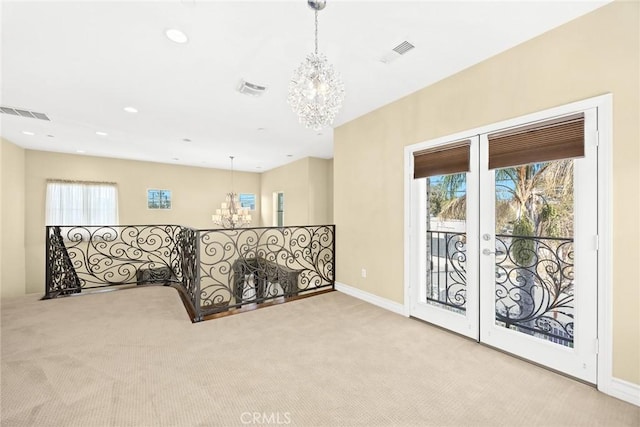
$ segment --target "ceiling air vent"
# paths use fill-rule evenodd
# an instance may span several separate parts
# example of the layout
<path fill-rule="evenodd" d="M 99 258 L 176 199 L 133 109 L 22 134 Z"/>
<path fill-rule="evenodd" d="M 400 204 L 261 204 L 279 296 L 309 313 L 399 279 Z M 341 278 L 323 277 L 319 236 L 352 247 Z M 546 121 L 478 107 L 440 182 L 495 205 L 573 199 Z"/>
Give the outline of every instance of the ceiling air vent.
<path fill-rule="evenodd" d="M 380 61 L 386 64 L 390 63 L 396 59 L 400 56 L 405 54 L 416 47 L 413 44 L 407 41 L 403 41 L 395 47 L 388 53 L 383 56 Z"/>
<path fill-rule="evenodd" d="M 244 94 L 256 97 L 260 96 L 266 91 L 267 87 L 251 83 L 241 79 L 238 89 L 239 92 Z"/>
<path fill-rule="evenodd" d="M 49 117 L 46 114 L 27 110 L 9 107 L 1 106 L 0 111 L 1 113 L 6 114 L 23 117 L 43 120 L 50 121 Z"/>

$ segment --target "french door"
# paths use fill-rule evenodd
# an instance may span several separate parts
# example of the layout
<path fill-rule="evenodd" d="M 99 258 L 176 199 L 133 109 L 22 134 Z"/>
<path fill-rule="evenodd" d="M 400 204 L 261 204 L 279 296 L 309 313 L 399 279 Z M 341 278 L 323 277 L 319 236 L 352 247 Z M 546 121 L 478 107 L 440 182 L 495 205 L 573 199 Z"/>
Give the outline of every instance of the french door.
<path fill-rule="evenodd" d="M 484 343 L 591 383 L 596 383 L 597 293 L 597 183 L 596 109 L 451 141 L 442 140 L 414 154 L 415 179 L 411 183 L 412 261 L 409 314 Z"/>

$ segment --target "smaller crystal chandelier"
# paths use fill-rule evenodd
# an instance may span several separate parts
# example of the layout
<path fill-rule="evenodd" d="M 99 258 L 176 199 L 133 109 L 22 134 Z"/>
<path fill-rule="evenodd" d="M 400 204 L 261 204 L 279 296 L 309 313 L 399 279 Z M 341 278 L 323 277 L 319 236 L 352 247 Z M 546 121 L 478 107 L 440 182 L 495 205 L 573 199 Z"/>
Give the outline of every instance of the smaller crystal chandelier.
<path fill-rule="evenodd" d="M 248 208 L 244 208 L 242 207 L 237 194 L 233 190 L 233 161 L 234 157 L 230 155 L 231 163 L 231 177 L 232 179 L 231 192 L 227 193 L 224 202 L 222 202 L 221 206 L 212 217 L 214 223 L 223 227 L 223 228 L 234 229 L 250 224 L 252 219 Z"/>
<path fill-rule="evenodd" d="M 318 131 L 325 127 L 331 126 L 336 115 L 341 108 L 344 97 L 344 84 L 324 55 L 318 53 L 318 11 L 324 9 L 327 0 L 307 0 L 308 5 L 315 11 L 315 51 L 309 54 L 295 71 L 289 85 L 288 102 L 301 123 L 308 128 Z"/>

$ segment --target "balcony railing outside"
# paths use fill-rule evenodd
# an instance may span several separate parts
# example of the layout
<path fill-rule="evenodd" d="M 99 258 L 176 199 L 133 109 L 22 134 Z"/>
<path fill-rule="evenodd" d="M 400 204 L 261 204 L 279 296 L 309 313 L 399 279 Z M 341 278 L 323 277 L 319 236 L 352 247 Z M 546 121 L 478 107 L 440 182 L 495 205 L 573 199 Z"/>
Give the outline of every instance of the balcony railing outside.
<path fill-rule="evenodd" d="M 518 236 L 499 234 L 496 238 L 496 278 L 495 282 L 496 304 L 495 323 L 569 347 L 573 347 L 574 307 L 574 246 L 572 238 L 563 238 Z"/>
<path fill-rule="evenodd" d="M 200 321 L 205 316 L 252 304 L 309 293 L 334 287 L 335 243 L 335 229 L 334 225 L 226 230 L 199 230 L 177 225 L 135 225 L 131 226 L 47 226 L 46 231 L 46 282 L 45 299 L 81 293 L 86 290 L 131 285 L 160 284 L 178 289 L 193 321 Z"/>
<path fill-rule="evenodd" d="M 573 347 L 574 290 L 573 239 L 496 234 L 495 279 L 495 317 L 496 324 L 554 342 L 569 347 Z M 466 233 L 428 231 L 427 236 L 427 256 L 426 299 L 428 303 L 450 311 L 464 313 L 466 300 Z"/>
<path fill-rule="evenodd" d="M 426 280 L 427 284 L 427 302 L 447 310 L 461 313 L 465 313 L 466 297 L 466 233 L 452 232 L 427 231 L 427 262 L 428 268 Z"/>

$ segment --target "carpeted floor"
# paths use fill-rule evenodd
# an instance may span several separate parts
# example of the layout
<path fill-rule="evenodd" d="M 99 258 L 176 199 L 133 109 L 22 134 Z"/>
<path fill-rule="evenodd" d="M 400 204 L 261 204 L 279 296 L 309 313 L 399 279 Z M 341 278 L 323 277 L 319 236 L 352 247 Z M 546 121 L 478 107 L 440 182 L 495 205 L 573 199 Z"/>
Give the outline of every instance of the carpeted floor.
<path fill-rule="evenodd" d="M 150 287 L 46 301 L 30 296 L 2 300 L 1 426 L 224 426 L 243 425 L 362 426 L 482 426 L 639 426 L 640 408 L 606 396 L 590 387 L 412 319 L 405 318 L 337 292 L 197 324 L 191 324 L 175 289 Z"/>

